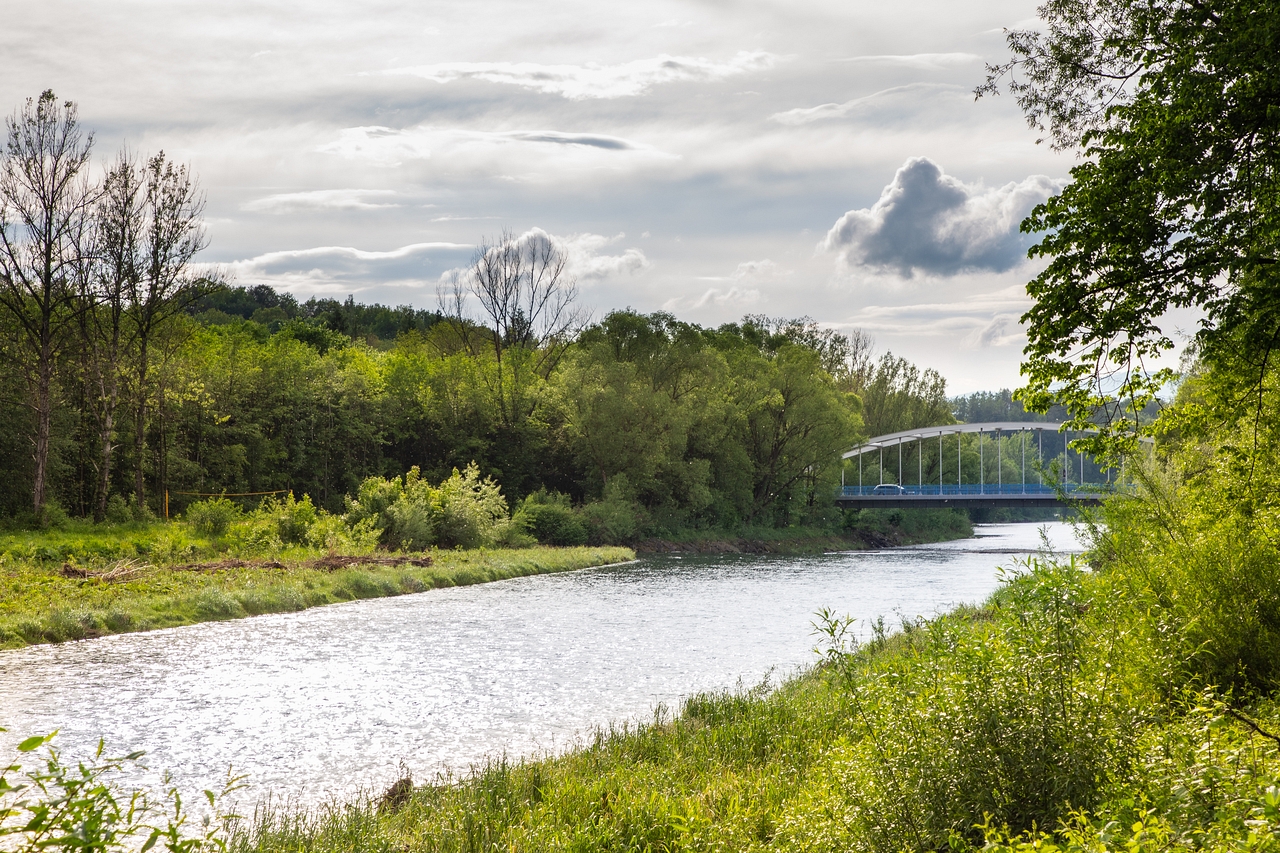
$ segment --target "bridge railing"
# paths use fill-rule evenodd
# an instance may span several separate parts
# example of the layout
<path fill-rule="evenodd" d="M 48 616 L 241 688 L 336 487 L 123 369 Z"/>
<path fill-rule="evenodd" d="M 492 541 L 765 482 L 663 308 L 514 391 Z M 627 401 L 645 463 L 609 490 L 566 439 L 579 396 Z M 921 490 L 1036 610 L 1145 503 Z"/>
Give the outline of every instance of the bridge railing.
<path fill-rule="evenodd" d="M 852 486 L 844 486 L 837 491 L 837 498 L 911 496 L 1029 496 L 1056 497 L 1060 490 L 1053 485 L 1019 484 L 983 484 L 941 485 L 933 484 L 896 486 L 891 484 Z M 1094 497 L 1113 493 L 1117 490 L 1115 484 L 1101 483 L 1069 484 L 1062 491 L 1067 497 L 1078 496 Z"/>

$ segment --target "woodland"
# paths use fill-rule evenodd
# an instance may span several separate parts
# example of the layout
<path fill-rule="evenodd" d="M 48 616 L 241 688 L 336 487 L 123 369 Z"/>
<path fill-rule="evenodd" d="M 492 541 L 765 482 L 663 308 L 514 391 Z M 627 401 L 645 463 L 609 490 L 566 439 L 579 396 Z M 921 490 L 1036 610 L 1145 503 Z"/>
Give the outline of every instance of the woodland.
<path fill-rule="evenodd" d="M 534 494 L 579 506 L 600 501 L 633 518 L 630 529 L 660 533 L 693 528 L 777 527 L 831 522 L 841 453 L 861 435 L 951 420 L 943 377 L 887 353 L 874 358 L 870 338 L 827 331 L 809 319 L 785 320 L 756 316 L 710 329 L 671 316 L 619 310 L 593 320 L 581 306 L 562 248 L 540 232 L 481 241 L 471 265 L 428 289 L 434 311 L 313 298 L 303 302 L 265 285 L 236 286 L 194 261 L 207 244 L 202 221 L 203 196 L 194 173 L 160 153 L 143 158 L 124 151 L 102 165 L 93 161 L 92 136 L 79 124 L 75 105 L 47 93 L 14 111 L 0 175 L 0 351 L 10 368 L 0 375 L 0 475 L 9 485 L 0 496 L 0 513 L 15 526 L 50 525 L 68 517 L 118 522 L 176 516 L 204 497 L 290 495 L 336 513 L 369 477 L 398 477 L 414 469 L 433 483 L 473 464 L 514 504 Z"/>

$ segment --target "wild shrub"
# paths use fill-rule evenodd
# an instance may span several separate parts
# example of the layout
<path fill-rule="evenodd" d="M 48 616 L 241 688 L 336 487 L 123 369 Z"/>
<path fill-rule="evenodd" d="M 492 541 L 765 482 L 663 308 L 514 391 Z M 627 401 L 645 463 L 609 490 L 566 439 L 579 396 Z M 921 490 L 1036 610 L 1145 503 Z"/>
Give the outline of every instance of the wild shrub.
<path fill-rule="evenodd" d="M 1132 465 L 1139 485 L 1136 491 L 1108 502 L 1095 529 L 1095 560 L 1103 572 L 1129 598 L 1134 625 L 1142 627 L 1151 646 L 1150 657 L 1162 670 L 1150 674 L 1170 697 L 1186 686 L 1212 686 L 1244 694 L 1275 691 L 1280 685 L 1280 540 L 1275 533 L 1280 527 L 1280 473 L 1260 465 L 1249 478 L 1229 453 L 1196 447 L 1165 460 Z"/>
<path fill-rule="evenodd" d="M 631 497 L 625 475 L 616 475 L 605 488 L 602 500 L 588 503 L 582 509 L 582 518 L 586 528 L 588 543 L 595 545 L 620 545 L 635 541 L 644 520 L 644 512 Z"/>
<path fill-rule="evenodd" d="M 508 507 L 497 483 L 490 478 L 481 476 L 477 465 L 473 461 L 461 474 L 456 468 L 450 477 L 441 483 L 435 495 L 435 507 L 437 523 L 436 538 L 438 544 L 443 547 L 475 548 L 488 543 L 500 527 L 508 523 Z"/>
<path fill-rule="evenodd" d="M 561 546 L 585 545 L 587 538 L 587 529 L 571 506 L 568 496 L 541 489 L 525 498 L 514 517 L 515 523 L 520 524 L 542 544 Z"/>
<path fill-rule="evenodd" d="M 197 532 L 207 536 L 220 537 L 226 534 L 232 523 L 242 515 L 240 507 L 225 497 L 219 497 L 197 502 L 188 507 L 185 516 L 188 524 Z"/>
<path fill-rule="evenodd" d="M 106 509 L 106 521 L 113 524 L 127 524 L 135 521 L 133 506 L 122 496 L 118 494 L 112 494 L 108 501 Z"/>
<path fill-rule="evenodd" d="M 220 793 L 204 792 L 212 812 L 193 836 L 188 834 L 189 814 L 177 789 L 169 787 L 161 797 L 150 797 L 146 791 L 123 792 L 114 782 L 114 777 L 143 757 L 139 751 L 120 758 L 106 757 L 101 743 L 92 759 L 66 763 L 51 743 L 54 735 L 30 737 L 17 744 L 19 759 L 0 765 L 0 849 L 32 853 L 49 850 L 120 853 L 157 848 L 178 853 L 225 851 L 232 817 L 220 808 L 221 801 L 241 786 L 242 777 L 229 776 Z M 44 746 L 44 757 L 31 768 L 23 768 L 22 759 Z"/>
<path fill-rule="evenodd" d="M 312 527 L 318 520 L 319 514 L 309 495 L 304 495 L 301 501 L 296 500 L 291 491 L 284 499 L 265 501 L 259 511 L 270 516 L 274 519 L 278 537 L 284 544 L 306 544 Z"/>
<path fill-rule="evenodd" d="M 421 550 L 431 546 L 473 548 L 488 544 L 502 537 L 508 524 L 507 505 L 497 484 L 490 478 L 482 477 L 474 462 L 461 472 L 456 470 L 436 488 L 421 479 L 419 469 L 415 466 L 402 478 L 369 478 L 362 483 L 355 499 L 348 499 L 346 522 L 354 529 L 362 523 L 379 530 L 378 541 L 383 547 L 410 550 Z"/>
<path fill-rule="evenodd" d="M 1036 826 L 1056 826 L 1076 809 L 1094 806 L 1105 783 L 1128 764 L 1126 736 L 1134 722 L 1126 704 L 1115 702 L 1109 641 L 1085 615 L 1096 603 L 1085 590 L 1086 576 L 1072 564 L 1031 563 L 1026 571 L 1012 577 L 996 599 L 996 619 L 966 622 L 963 614 L 905 626 L 909 653 L 862 656 L 840 644 L 848 638 L 849 623 L 826 616 L 825 629 L 831 641 L 827 660 L 852 695 L 856 736 L 837 786 L 856 847 L 879 851 L 921 850 L 945 847 L 953 836 L 974 839 L 984 816 L 1020 832 Z"/>

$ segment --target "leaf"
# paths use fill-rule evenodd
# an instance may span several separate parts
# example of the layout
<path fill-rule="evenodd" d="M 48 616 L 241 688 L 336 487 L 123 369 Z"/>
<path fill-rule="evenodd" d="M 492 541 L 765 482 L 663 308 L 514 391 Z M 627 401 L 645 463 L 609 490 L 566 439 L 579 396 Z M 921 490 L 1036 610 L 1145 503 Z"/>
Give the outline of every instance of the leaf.
<path fill-rule="evenodd" d="M 22 741 L 17 747 L 18 751 L 25 753 L 33 751 L 38 748 L 52 738 L 53 734 L 43 736 L 32 736 Z"/>

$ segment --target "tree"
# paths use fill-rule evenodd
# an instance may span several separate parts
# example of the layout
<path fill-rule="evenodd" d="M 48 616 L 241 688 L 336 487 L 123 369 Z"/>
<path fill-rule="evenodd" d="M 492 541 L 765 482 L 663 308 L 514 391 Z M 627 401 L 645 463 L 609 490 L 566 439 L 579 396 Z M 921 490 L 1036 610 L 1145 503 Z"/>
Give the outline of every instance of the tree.
<path fill-rule="evenodd" d="M 93 136 L 81 133 L 74 102 L 58 103 L 53 91 L 46 91 L 6 119 L 7 139 L 0 165 L 0 305 L 16 319 L 22 339 L 16 351 L 29 388 L 29 404 L 35 415 L 32 506 L 38 515 L 43 511 L 46 497 L 57 359 L 71 338 L 81 305 L 77 277 L 83 272 L 84 250 L 95 194 L 87 174 Z"/>
<path fill-rule="evenodd" d="M 822 370 L 817 352 L 789 343 L 782 346 L 773 358 L 760 358 L 735 365 L 739 373 L 738 393 L 744 421 L 743 441 L 754 470 L 753 501 L 747 520 L 773 522 L 769 515 L 779 500 L 788 496 L 798 486 L 807 485 L 807 501 L 827 477 L 840 469 L 840 452 L 853 442 L 860 425 L 856 412 L 856 397 L 838 391 L 831 377 Z M 782 508 L 782 521 L 787 520 L 787 507 Z"/>
<path fill-rule="evenodd" d="M 123 363 L 132 338 L 126 327 L 129 294 L 138 291 L 141 274 L 141 249 L 145 224 L 145 188 L 142 173 L 127 152 L 122 152 L 115 163 L 106 173 L 94 213 L 93 256 L 89 274 L 83 277 L 85 310 L 81 312 L 81 330 L 85 354 L 85 370 L 90 392 L 87 396 L 98 426 L 97 481 L 95 487 L 94 520 L 100 522 L 105 518 L 115 446 L 117 408 L 119 403 Z"/>
<path fill-rule="evenodd" d="M 1049 259 L 1049 266 L 1027 286 L 1036 303 L 1022 319 L 1029 325 L 1021 400 L 1040 412 L 1057 400 L 1065 404 L 1076 428 L 1100 422 L 1105 429 L 1096 449 L 1129 450 L 1141 425 L 1139 414 L 1173 374 L 1150 363 L 1175 345 L 1162 317 L 1172 308 L 1192 308 L 1204 313 L 1194 344 L 1207 362 L 1232 365 L 1228 373 L 1252 378 L 1239 389 L 1259 405 L 1280 338 L 1280 223 L 1277 190 L 1280 173 L 1280 5 L 1274 0 L 1246 3 L 1223 0 L 1050 0 L 1039 9 L 1045 30 L 1009 32 L 1010 62 L 992 67 L 979 95 L 996 92 L 1006 80 L 1032 126 L 1045 132 L 1055 148 L 1077 148 L 1082 158 L 1064 191 L 1035 209 L 1022 228 L 1045 235 L 1030 254 Z"/>
<path fill-rule="evenodd" d="M 568 256 L 555 239 L 538 228 L 518 237 L 506 230 L 496 241 L 482 240 L 468 269 L 453 276 L 440 294 L 441 312 L 465 348 L 473 357 L 481 347 L 492 352 L 496 369 L 493 390 L 500 418 L 507 428 L 518 428 L 531 413 L 538 400 L 533 388 L 548 377 L 583 324 L 584 315 L 576 306 L 577 287 L 568 270 Z M 467 307 L 470 296 L 479 304 L 479 320 L 473 320 Z M 487 331 L 477 336 L 477 325 Z"/>
<path fill-rule="evenodd" d="M 202 220 L 204 198 L 187 167 L 174 165 L 161 150 L 141 167 L 144 189 L 142 238 L 139 247 L 139 274 L 130 280 L 127 312 L 136 344 L 133 377 L 135 385 L 135 499 L 140 510 L 145 502 L 145 454 L 148 399 L 148 376 L 152 344 L 161 325 L 217 285 L 209 280 L 191 278 L 189 266 L 195 255 L 207 245 Z"/>

